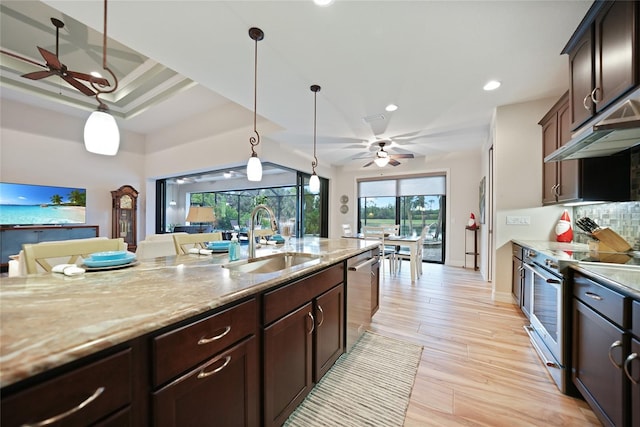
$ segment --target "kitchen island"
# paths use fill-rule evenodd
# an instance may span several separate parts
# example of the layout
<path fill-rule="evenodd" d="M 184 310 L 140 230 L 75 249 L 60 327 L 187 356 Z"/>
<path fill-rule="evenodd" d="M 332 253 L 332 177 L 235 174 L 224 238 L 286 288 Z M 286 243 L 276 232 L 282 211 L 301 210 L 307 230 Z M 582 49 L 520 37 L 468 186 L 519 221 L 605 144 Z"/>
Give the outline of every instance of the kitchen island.
<path fill-rule="evenodd" d="M 333 270 L 331 280 L 343 282 L 345 260 L 377 248 L 377 242 L 339 239 L 297 238 L 292 251 L 314 254 L 318 257 L 302 264 L 271 273 L 250 274 L 222 267 L 227 261 L 227 254 L 173 256 L 141 262 L 135 266 L 107 271 L 88 272 L 79 276 L 43 274 L 3 280 L 0 292 L 0 374 L 3 397 L 40 379 L 48 380 L 52 372 L 65 372 L 65 367 L 74 366 L 80 360 L 131 344 L 134 362 L 155 350 L 149 350 L 149 340 L 156 340 L 158 335 L 190 322 L 246 302 L 246 307 L 254 307 L 252 314 L 243 307 L 243 319 L 248 312 L 257 320 L 263 295 L 286 285 L 302 283 L 304 278 L 324 278 L 323 272 Z M 134 399 L 138 390 L 152 391 L 175 377 L 159 379 L 148 386 L 132 386 Z M 283 249 L 268 246 L 258 250 L 257 256 L 264 256 Z M 136 381 L 148 382 L 149 373 L 135 373 Z M 136 411 L 146 412 L 145 398 Z M 157 360 L 147 364 L 156 369 Z M 148 417 L 134 418 L 147 421 Z"/>

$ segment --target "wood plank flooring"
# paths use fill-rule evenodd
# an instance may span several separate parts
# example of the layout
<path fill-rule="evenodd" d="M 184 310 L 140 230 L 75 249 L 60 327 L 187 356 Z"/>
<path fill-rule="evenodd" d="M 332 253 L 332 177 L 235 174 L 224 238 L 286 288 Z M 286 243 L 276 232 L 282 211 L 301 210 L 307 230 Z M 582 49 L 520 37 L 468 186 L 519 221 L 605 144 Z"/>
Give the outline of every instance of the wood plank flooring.
<path fill-rule="evenodd" d="M 424 348 L 405 422 L 405 427 L 424 426 L 597 426 L 601 425 L 585 402 L 562 394 L 550 378 L 533 349 L 523 328 L 528 321 L 515 305 L 491 301 L 491 284 L 483 281 L 479 273 L 469 269 L 424 263 L 422 277 L 411 285 L 407 263 L 397 277 L 390 277 L 387 270 L 381 280 L 381 303 L 370 329 L 384 335 L 422 344 Z"/>

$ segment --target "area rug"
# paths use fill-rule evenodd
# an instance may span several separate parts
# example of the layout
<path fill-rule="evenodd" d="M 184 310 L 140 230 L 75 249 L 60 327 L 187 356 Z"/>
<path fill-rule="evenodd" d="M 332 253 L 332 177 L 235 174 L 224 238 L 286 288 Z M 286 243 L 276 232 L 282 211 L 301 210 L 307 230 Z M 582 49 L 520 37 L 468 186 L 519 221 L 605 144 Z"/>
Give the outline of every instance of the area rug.
<path fill-rule="evenodd" d="M 356 343 L 350 352 L 342 355 L 328 372 L 283 425 L 289 427 L 312 427 L 319 426 L 336 427 L 381 426 L 390 427 L 403 425 L 407 408 L 422 350 L 422 346 L 397 340 L 366 331 Z"/>

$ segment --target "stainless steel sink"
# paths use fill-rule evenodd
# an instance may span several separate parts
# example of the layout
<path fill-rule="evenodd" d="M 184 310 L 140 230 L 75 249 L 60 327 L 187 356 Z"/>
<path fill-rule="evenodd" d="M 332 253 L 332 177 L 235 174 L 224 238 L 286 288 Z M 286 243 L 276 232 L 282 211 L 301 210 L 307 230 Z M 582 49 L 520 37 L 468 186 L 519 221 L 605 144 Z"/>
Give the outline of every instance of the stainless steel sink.
<path fill-rule="evenodd" d="M 320 256 L 318 255 L 296 252 L 284 252 L 265 256 L 223 264 L 222 267 L 233 271 L 256 274 L 277 272 L 288 268 L 307 263 L 311 266 L 313 261 L 319 260 Z"/>

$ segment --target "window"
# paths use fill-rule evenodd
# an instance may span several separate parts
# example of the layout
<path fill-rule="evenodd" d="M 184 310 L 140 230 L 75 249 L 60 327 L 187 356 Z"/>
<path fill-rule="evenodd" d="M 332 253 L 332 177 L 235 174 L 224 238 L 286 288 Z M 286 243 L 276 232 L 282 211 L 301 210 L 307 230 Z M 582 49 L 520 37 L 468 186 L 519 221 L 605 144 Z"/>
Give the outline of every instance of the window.
<path fill-rule="evenodd" d="M 431 175 L 427 176 L 379 180 L 363 180 L 358 182 L 358 232 L 365 225 L 371 225 L 400 224 L 400 234 L 405 235 L 419 235 L 426 226 L 426 232 L 423 253 L 423 261 L 444 263 L 444 244 L 446 193 L 446 177 L 442 175 Z"/>

